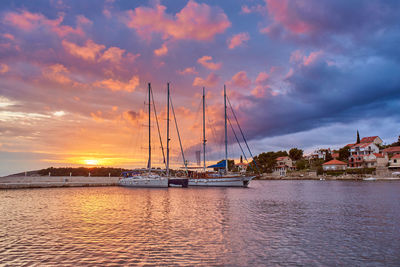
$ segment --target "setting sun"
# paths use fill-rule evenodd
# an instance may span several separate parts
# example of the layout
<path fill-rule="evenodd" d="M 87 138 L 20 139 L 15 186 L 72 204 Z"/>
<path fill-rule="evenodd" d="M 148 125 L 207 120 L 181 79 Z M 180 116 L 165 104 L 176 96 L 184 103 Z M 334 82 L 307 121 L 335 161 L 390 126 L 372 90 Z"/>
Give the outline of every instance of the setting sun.
<path fill-rule="evenodd" d="M 88 160 L 84 160 L 84 164 L 89 165 L 98 165 L 99 163 L 99 161 L 95 159 L 86 159 Z"/>

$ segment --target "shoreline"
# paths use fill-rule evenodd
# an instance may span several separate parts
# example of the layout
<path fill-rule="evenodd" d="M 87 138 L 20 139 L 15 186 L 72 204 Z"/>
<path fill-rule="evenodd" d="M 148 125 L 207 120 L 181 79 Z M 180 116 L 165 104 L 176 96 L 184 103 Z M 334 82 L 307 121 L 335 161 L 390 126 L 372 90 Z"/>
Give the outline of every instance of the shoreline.
<path fill-rule="evenodd" d="M 107 177 L 79 176 L 15 176 L 11 177 L 0 177 L 0 189 L 48 188 L 75 187 L 94 187 L 113 186 L 117 186 L 118 184 L 119 177 Z M 279 177 L 273 176 L 263 176 L 253 180 L 264 181 L 291 181 L 289 180 L 299 181 L 365 181 L 364 179 L 373 178 L 371 177 L 337 177 L 319 176 L 315 177 L 305 176 L 304 177 L 296 176 Z M 400 177 L 373 177 L 375 179 L 369 181 L 400 181 Z"/>
<path fill-rule="evenodd" d="M 82 176 L 13 176 L 9 177 L 0 177 L 0 189 L 11 189 L 34 188 L 46 188 L 69 187 L 87 187 L 110 186 L 116 186 L 118 183 L 119 177 L 104 177 Z"/>

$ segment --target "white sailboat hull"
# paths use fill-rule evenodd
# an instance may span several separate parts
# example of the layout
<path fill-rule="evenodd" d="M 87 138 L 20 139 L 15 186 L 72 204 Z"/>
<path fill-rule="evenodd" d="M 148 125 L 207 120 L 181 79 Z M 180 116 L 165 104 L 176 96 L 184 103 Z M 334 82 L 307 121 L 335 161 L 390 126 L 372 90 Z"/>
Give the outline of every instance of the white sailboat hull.
<path fill-rule="evenodd" d="M 248 187 L 249 182 L 256 176 L 244 177 L 239 176 L 235 177 L 226 177 L 204 178 L 190 178 L 189 181 L 189 186 L 197 186 L 218 187 Z"/>
<path fill-rule="evenodd" d="M 167 188 L 168 186 L 168 178 L 164 177 L 160 177 L 136 176 L 137 177 L 132 177 L 124 178 L 119 181 L 119 185 L 122 186 L 128 187 L 147 188 Z"/>

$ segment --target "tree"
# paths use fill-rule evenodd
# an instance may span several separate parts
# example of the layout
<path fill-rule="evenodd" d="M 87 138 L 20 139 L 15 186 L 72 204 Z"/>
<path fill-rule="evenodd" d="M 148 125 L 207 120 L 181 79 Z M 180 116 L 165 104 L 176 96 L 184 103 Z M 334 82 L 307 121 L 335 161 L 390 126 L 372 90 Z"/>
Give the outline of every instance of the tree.
<path fill-rule="evenodd" d="M 357 140 L 356 144 L 359 144 L 360 143 L 360 139 L 359 132 L 357 129 Z"/>
<path fill-rule="evenodd" d="M 301 159 L 303 155 L 303 150 L 296 148 L 291 148 L 289 152 L 289 156 L 291 159 L 296 161 Z"/>
<path fill-rule="evenodd" d="M 339 160 L 343 160 L 341 161 L 345 160 L 347 161 L 350 155 L 349 147 L 347 146 L 345 146 L 339 149 Z"/>
<path fill-rule="evenodd" d="M 331 160 L 333 160 L 333 158 L 330 152 L 328 151 L 326 151 L 325 160 L 325 162 L 327 162 Z"/>
<path fill-rule="evenodd" d="M 248 166 L 247 170 L 250 172 L 257 172 L 257 169 L 254 163 L 254 160 L 256 163 L 259 171 L 263 173 L 269 173 L 273 172 L 273 170 L 276 164 L 276 158 L 284 156 L 288 156 L 288 153 L 285 151 L 281 151 L 275 152 L 269 151 L 271 152 L 264 152 L 254 157 L 254 159 Z"/>
<path fill-rule="evenodd" d="M 306 160 L 302 159 L 300 161 L 299 159 L 296 163 L 296 166 L 297 170 L 302 170 L 307 168 L 308 162 Z"/>

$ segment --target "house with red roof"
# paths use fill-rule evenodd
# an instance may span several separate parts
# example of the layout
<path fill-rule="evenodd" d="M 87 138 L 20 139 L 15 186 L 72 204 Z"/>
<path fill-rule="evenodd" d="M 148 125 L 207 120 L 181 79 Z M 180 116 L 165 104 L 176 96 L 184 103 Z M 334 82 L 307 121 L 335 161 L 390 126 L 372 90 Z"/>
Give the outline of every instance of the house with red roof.
<path fill-rule="evenodd" d="M 362 143 L 356 144 L 349 148 L 350 154 L 351 155 L 368 155 L 374 153 L 379 153 L 379 148 L 375 143 L 371 142 L 369 143 Z"/>
<path fill-rule="evenodd" d="M 334 170 L 332 171 L 339 170 L 346 170 L 347 166 L 347 163 L 334 159 L 334 160 L 329 161 L 323 164 L 322 165 L 324 171 L 325 171 Z"/>
<path fill-rule="evenodd" d="M 392 156 L 390 160 L 389 161 L 389 170 L 400 170 L 400 154 L 395 154 L 397 155 Z"/>
<path fill-rule="evenodd" d="M 384 154 L 388 155 L 390 157 L 397 154 L 400 154 L 400 146 L 395 146 L 393 147 L 386 148 L 381 152 Z"/>
<path fill-rule="evenodd" d="M 368 137 L 365 137 L 360 140 L 361 143 L 374 143 L 376 145 L 381 145 L 383 143 L 382 139 L 378 136 L 372 136 Z"/>
<path fill-rule="evenodd" d="M 274 175 L 285 176 L 288 170 L 296 170 L 296 166 L 294 166 L 293 160 L 289 158 L 291 157 L 285 156 L 283 157 L 278 157 L 276 160 L 276 164 L 274 170 Z"/>

